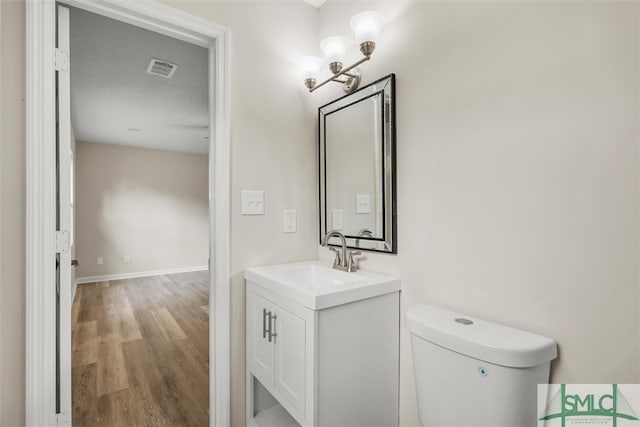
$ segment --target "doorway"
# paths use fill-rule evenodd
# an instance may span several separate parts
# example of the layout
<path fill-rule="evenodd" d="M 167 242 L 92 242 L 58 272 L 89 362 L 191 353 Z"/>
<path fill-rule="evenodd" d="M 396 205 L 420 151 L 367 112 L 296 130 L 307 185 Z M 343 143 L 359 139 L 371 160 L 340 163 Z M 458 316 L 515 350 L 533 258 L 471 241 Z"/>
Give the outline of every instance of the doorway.
<path fill-rule="evenodd" d="M 27 382 L 27 425 L 64 425 L 70 423 L 68 406 L 56 411 L 56 404 L 59 400 L 56 381 L 56 330 L 55 289 L 56 235 L 55 213 L 56 195 L 51 183 L 55 181 L 55 125 L 56 115 L 54 58 L 58 60 L 54 44 L 56 37 L 56 2 L 49 0 L 27 3 L 27 182 Z M 214 124 L 210 132 L 209 191 L 209 247 L 210 259 L 209 292 L 210 305 L 209 355 L 210 425 L 229 425 L 229 182 L 230 139 L 229 135 L 228 30 L 210 22 L 155 2 L 95 2 L 87 0 L 72 0 L 64 3 L 205 47 L 209 50 L 209 99 L 210 123 Z M 60 359 L 61 365 L 71 361 Z"/>
<path fill-rule="evenodd" d="M 58 5 L 58 48 L 70 52 L 63 71 L 58 70 L 58 175 L 58 229 L 69 230 L 70 251 L 59 254 L 60 279 L 69 255 L 74 258 L 71 318 L 71 421 L 76 426 L 165 424 L 174 425 L 207 425 L 209 399 L 208 220 L 208 149 L 209 143 L 208 78 L 208 49 L 74 7 Z M 67 378 L 60 382 L 58 410 L 68 406 Z M 72 152 L 71 168 L 75 173 L 68 184 L 63 154 Z M 69 345 L 61 346 L 67 337 L 61 332 L 59 360 L 64 363 Z M 63 304 L 59 293 L 59 307 L 69 310 L 68 304 Z M 71 222 L 64 209 L 71 205 Z M 67 313 L 61 310 L 58 317 L 65 320 Z M 71 132 L 65 130 L 70 118 Z"/>

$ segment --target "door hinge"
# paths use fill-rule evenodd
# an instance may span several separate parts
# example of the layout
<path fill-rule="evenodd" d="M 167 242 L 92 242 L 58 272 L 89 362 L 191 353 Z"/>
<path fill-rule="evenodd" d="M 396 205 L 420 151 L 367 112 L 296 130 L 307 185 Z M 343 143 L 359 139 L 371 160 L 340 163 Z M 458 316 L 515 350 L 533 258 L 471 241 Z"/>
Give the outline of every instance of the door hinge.
<path fill-rule="evenodd" d="M 71 424 L 70 421 L 69 413 L 67 412 L 63 412 L 61 413 L 57 413 L 56 416 L 57 426 L 68 426 Z"/>
<path fill-rule="evenodd" d="M 69 55 L 67 51 L 57 48 L 55 50 L 55 70 L 65 72 L 69 70 Z"/>
<path fill-rule="evenodd" d="M 69 236 L 69 232 L 65 230 L 57 230 L 56 233 L 56 253 L 61 253 L 68 252 L 70 248 Z"/>

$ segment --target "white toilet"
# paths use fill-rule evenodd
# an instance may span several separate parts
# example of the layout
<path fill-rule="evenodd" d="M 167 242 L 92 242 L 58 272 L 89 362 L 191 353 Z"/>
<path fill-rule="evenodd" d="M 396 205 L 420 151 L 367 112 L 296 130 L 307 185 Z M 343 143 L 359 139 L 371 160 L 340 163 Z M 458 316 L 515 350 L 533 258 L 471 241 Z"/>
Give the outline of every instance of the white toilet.
<path fill-rule="evenodd" d="M 555 342 L 549 338 L 473 318 L 429 305 L 420 305 L 409 309 L 406 316 L 407 326 L 411 334 L 419 416 L 423 427 L 533 427 L 537 425 L 537 384 L 548 384 L 550 363 L 557 355 Z"/>

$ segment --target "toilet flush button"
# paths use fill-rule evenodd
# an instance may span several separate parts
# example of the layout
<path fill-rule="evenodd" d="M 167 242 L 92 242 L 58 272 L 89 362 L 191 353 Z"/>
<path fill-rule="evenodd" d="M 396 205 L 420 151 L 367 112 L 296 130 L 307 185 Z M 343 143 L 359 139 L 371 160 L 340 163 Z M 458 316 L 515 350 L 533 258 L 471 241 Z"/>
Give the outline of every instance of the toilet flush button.
<path fill-rule="evenodd" d="M 474 322 L 470 320 L 465 318 L 456 318 L 454 321 L 460 324 L 465 325 L 472 325 L 473 323 Z"/>

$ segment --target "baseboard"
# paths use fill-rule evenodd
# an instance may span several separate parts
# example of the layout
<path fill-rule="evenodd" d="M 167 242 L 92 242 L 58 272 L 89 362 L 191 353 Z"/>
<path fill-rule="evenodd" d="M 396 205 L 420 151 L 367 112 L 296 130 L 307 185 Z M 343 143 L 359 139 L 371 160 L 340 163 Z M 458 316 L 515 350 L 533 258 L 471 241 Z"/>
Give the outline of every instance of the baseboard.
<path fill-rule="evenodd" d="M 125 273 L 82 277 L 76 278 L 73 283 L 72 290 L 72 295 L 75 295 L 75 289 L 78 284 L 83 284 L 104 281 L 128 279 L 161 275 L 191 272 L 202 271 L 208 270 L 208 266 L 200 266 L 186 267 L 170 269 L 149 271 Z"/>

